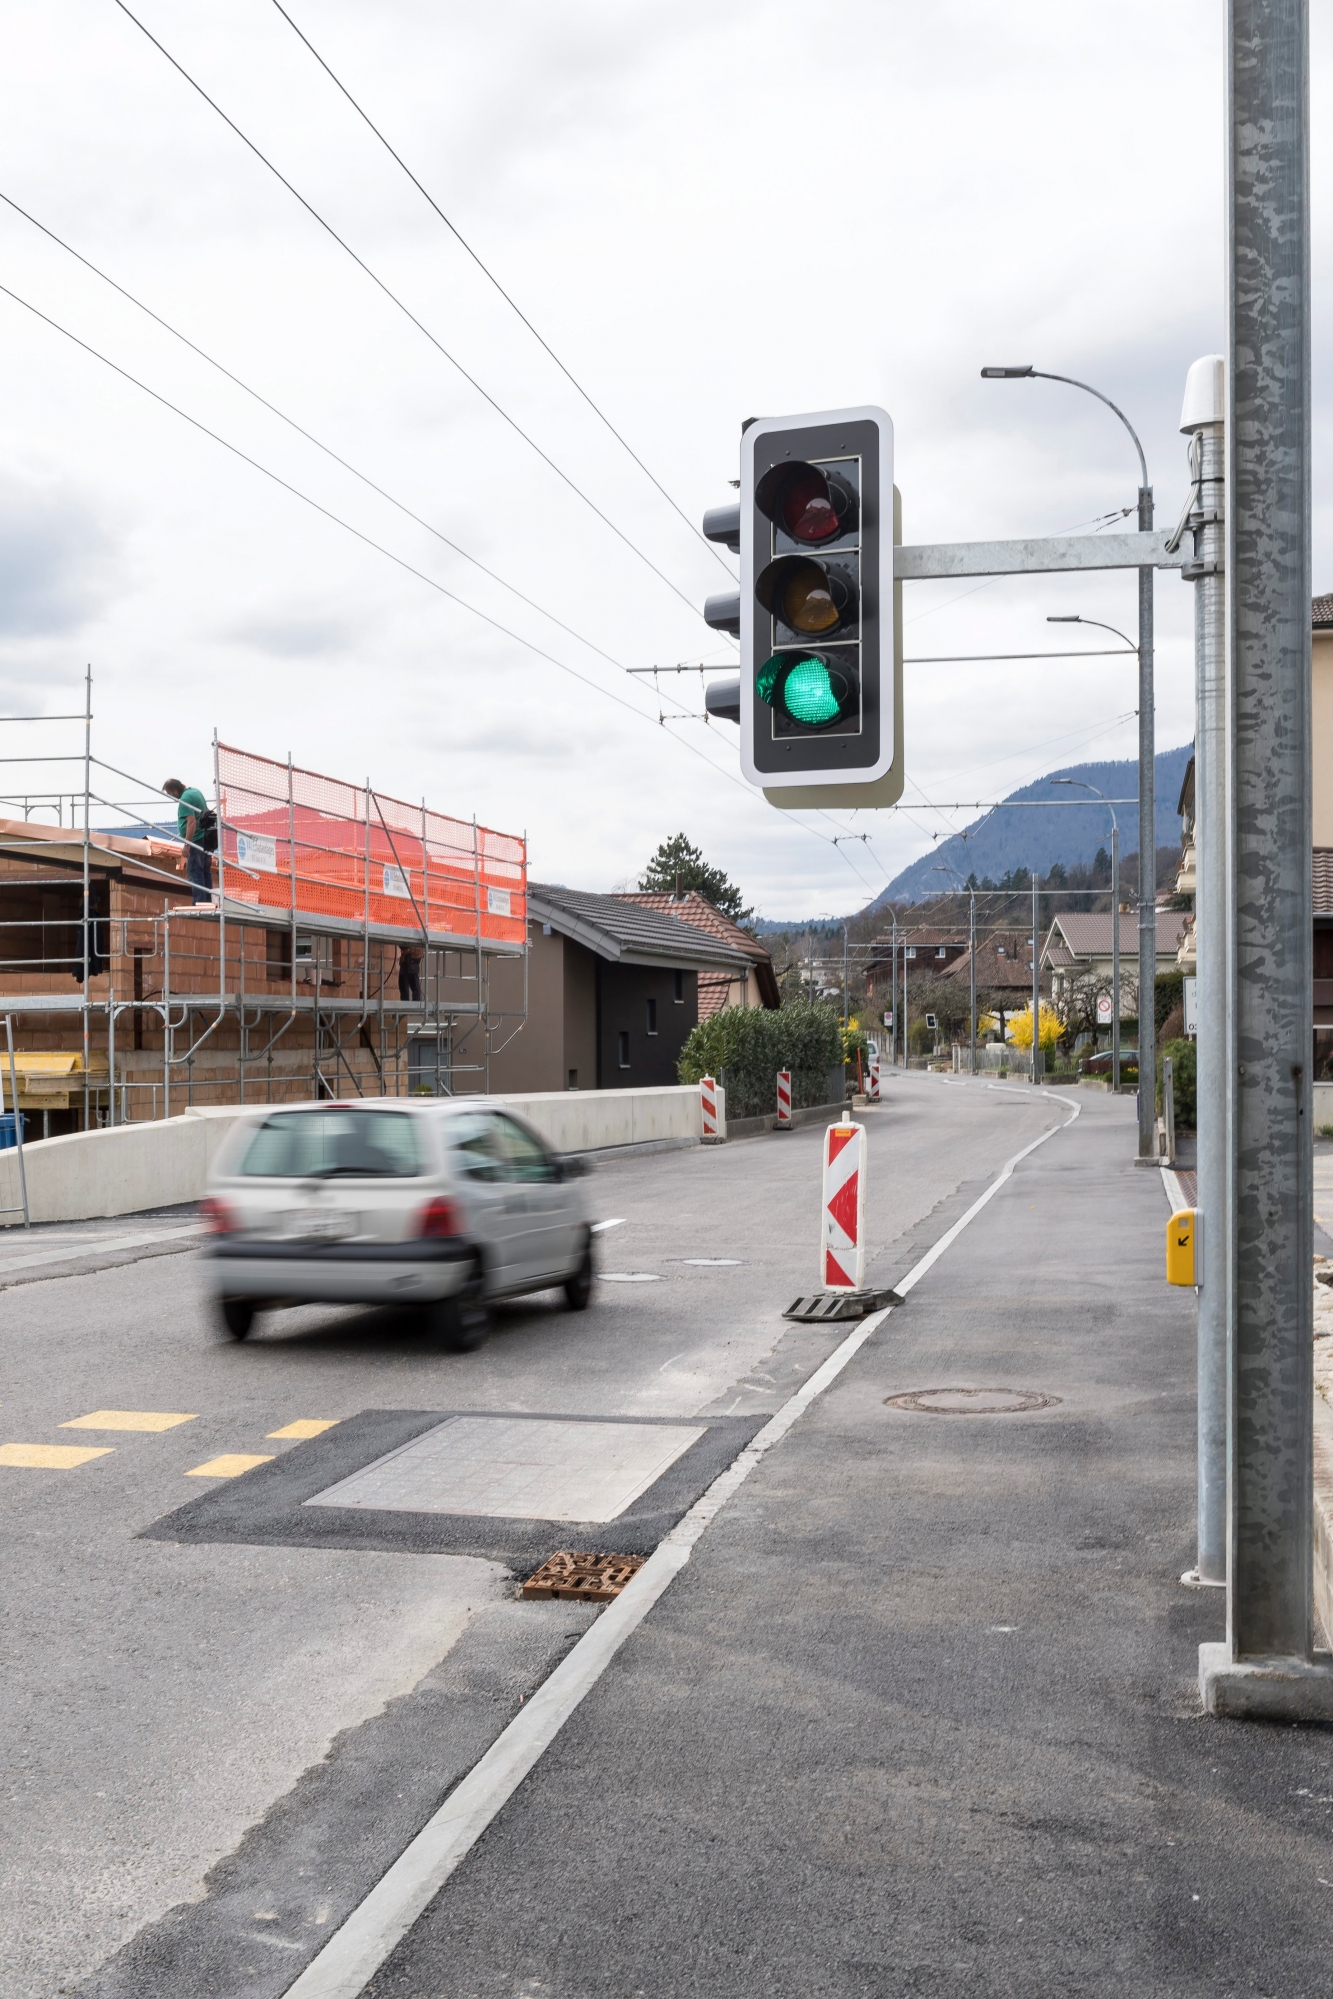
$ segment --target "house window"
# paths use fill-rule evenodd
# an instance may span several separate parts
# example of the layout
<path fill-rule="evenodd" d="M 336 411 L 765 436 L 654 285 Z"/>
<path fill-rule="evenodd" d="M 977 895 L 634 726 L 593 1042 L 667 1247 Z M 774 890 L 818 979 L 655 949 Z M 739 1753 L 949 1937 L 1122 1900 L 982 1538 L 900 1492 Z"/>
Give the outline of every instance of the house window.
<path fill-rule="evenodd" d="M 937 948 L 936 957 L 943 960 L 947 955 L 947 947 L 942 946 Z"/>
<path fill-rule="evenodd" d="M 290 929 L 265 931 L 265 977 L 271 981 L 289 981 L 291 974 L 291 949 L 292 937 Z"/>
<path fill-rule="evenodd" d="M 684 985 L 685 975 L 682 970 L 676 970 L 673 974 L 673 1004 L 683 1004 L 685 997 Z"/>
<path fill-rule="evenodd" d="M 915 959 L 917 952 L 916 947 L 910 945 L 906 949 L 905 956 L 910 959 Z"/>
<path fill-rule="evenodd" d="M 408 1095 L 452 1095 L 451 1078 L 451 1052 L 450 1037 L 446 1034 L 414 1034 L 409 1038 L 407 1053 Z"/>
<path fill-rule="evenodd" d="M 628 1031 L 619 1031 L 618 1036 L 618 1066 L 622 1069 L 626 1070 L 630 1068 L 629 1035 Z"/>
<path fill-rule="evenodd" d="M 650 1035 L 656 1035 L 658 1031 L 657 1022 L 657 1002 L 655 997 L 647 997 L 646 1002 L 646 1032 Z"/>

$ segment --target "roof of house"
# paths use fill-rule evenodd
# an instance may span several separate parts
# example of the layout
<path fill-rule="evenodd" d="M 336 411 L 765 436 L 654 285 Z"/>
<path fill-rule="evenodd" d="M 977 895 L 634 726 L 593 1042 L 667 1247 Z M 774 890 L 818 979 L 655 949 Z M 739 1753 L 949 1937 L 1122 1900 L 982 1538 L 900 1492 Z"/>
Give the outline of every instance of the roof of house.
<path fill-rule="evenodd" d="M 1031 960 L 1030 933 L 1025 929 L 1010 932 L 996 933 L 978 940 L 976 951 L 976 972 L 978 987 L 997 991 L 1009 988 L 1026 991 L 1030 996 L 1031 984 Z M 941 976 L 959 984 L 970 984 L 972 957 L 968 950 L 963 955 L 948 965 Z"/>
<path fill-rule="evenodd" d="M 1043 962 L 1063 966 L 1112 954 L 1112 912 L 1063 912 L 1053 919 L 1043 950 Z M 1156 952 L 1158 957 L 1174 957 L 1185 926 L 1185 913 L 1159 909 L 1156 913 Z M 1120 951 L 1124 956 L 1137 958 L 1139 945 L 1138 912 L 1120 911 Z"/>
<path fill-rule="evenodd" d="M 899 948 L 915 946 L 919 949 L 924 946 L 945 947 L 966 950 L 966 939 L 955 930 L 923 927 L 899 928 L 897 939 Z M 892 934 L 872 939 L 871 950 L 873 954 L 882 955 L 886 962 L 891 958 L 894 947 Z"/>
<path fill-rule="evenodd" d="M 1195 808 L 1195 756 L 1191 754 L 1183 777 L 1176 810 L 1180 818 L 1193 817 Z"/>
<path fill-rule="evenodd" d="M 531 920 L 538 921 L 611 962 L 690 969 L 709 967 L 737 974 L 750 970 L 750 955 L 697 926 L 640 905 L 628 897 L 585 893 L 560 886 L 528 883 L 528 912 Z"/>
<path fill-rule="evenodd" d="M 782 1004 L 770 950 L 761 942 L 730 920 L 696 890 L 685 890 L 678 898 L 672 891 L 642 891 L 621 893 L 616 899 L 650 909 L 696 927 L 748 956 L 761 1000 L 766 1009 L 775 1010 Z M 719 976 L 700 981 L 699 1018 L 705 1019 L 725 1005 L 729 981 Z"/>
<path fill-rule="evenodd" d="M 1312 599 L 1312 625 L 1315 630 L 1333 628 L 1333 592 L 1316 596 Z"/>

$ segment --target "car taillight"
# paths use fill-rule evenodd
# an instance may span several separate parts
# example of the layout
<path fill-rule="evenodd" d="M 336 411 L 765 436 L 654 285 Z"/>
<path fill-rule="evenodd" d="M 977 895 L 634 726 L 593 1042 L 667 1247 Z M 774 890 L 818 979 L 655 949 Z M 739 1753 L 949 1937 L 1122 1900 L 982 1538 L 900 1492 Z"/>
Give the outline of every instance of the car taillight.
<path fill-rule="evenodd" d="M 200 1202 L 198 1213 L 208 1233 L 219 1235 L 237 1232 L 241 1229 L 240 1219 L 235 1210 L 227 1203 L 215 1197 L 206 1197 Z"/>
<path fill-rule="evenodd" d="M 452 1237 L 464 1233 L 463 1217 L 456 1203 L 444 1197 L 435 1197 L 423 1208 L 418 1222 L 417 1233 L 420 1238 L 441 1238 Z"/>

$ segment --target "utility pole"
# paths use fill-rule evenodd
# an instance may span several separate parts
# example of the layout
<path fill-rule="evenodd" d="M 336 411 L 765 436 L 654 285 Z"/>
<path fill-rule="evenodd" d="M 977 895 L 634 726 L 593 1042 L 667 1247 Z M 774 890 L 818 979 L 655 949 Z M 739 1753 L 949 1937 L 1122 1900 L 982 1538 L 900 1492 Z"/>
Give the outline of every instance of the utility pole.
<path fill-rule="evenodd" d="M 848 971 L 848 926 L 845 921 L 843 925 L 844 941 L 843 968 L 843 1029 L 847 1029 L 849 1020 Z"/>
<path fill-rule="evenodd" d="M 1040 1000 L 1038 873 L 1034 870 L 1031 877 L 1032 889 L 1032 1015 L 1033 1028 L 1031 1080 L 1035 1086 L 1040 1080 L 1039 1004 Z"/>
<path fill-rule="evenodd" d="M 1197 1315 L 1197 1565 L 1181 1579 L 1192 1585 L 1226 1587 L 1227 1297 L 1228 1252 L 1226 1151 L 1227 887 L 1225 512 L 1225 364 L 1221 355 L 1208 355 L 1192 365 L 1187 381 L 1180 428 L 1189 435 L 1194 501 L 1186 527 L 1193 537 L 1194 561 L 1181 573 L 1194 584 L 1196 692 L 1195 766 L 1197 1203 L 1204 1220 L 1196 1256 L 1200 1258 Z"/>
<path fill-rule="evenodd" d="M 975 902 L 975 888 L 969 885 L 969 953 L 970 975 L 970 1072 L 974 1077 L 977 1072 L 977 1030 Z"/>
<path fill-rule="evenodd" d="M 1229 210 L 1226 498 L 1228 777 L 1227 1201 L 1218 1223 L 1229 1233 L 1228 1604 L 1226 1640 L 1200 1649 L 1200 1690 L 1211 1713 L 1333 1720 L 1333 1670 L 1313 1654 L 1312 1331 L 1312 1062 L 1309 60 L 1307 0 L 1229 0 L 1226 138 Z"/>

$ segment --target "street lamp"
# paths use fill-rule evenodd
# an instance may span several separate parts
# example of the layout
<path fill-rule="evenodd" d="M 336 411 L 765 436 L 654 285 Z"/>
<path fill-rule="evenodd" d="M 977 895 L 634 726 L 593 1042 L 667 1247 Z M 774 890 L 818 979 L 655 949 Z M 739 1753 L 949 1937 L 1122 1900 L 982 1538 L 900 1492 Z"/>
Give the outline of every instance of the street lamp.
<path fill-rule="evenodd" d="M 1088 789 L 1103 801 L 1111 815 L 1113 827 L 1111 865 L 1111 884 L 1113 907 L 1112 942 L 1113 1010 L 1112 1033 L 1112 1093 L 1118 1093 L 1120 1086 L 1120 1035 L 1121 1001 L 1119 900 L 1119 858 L 1118 823 L 1114 807 L 1096 787 L 1084 781 L 1070 778 L 1055 778 L 1052 783 Z M 1140 1000 L 1140 1033 L 1142 1029 L 1142 1004 Z M 1140 964 L 1140 991 L 1142 987 L 1142 968 Z"/>
<path fill-rule="evenodd" d="M 969 893 L 969 955 L 970 977 L 970 1072 L 974 1077 L 976 1073 L 977 1030 L 976 971 L 975 948 L 975 888 L 971 882 L 965 880 L 957 869 L 947 864 L 938 864 L 931 870 L 952 874 Z"/>
<path fill-rule="evenodd" d="M 1156 954 L 1154 665 L 1153 660 L 1153 569 L 1149 565 L 1138 570 L 1139 740 L 1139 844 L 1140 850 L 1139 951 L 1140 980 L 1139 1031 L 1138 1154 L 1141 1162 L 1155 1159 L 1155 1092 L 1143 1089 L 1144 1077 L 1155 1077 L 1155 1020 L 1154 1009 Z M 1141 442 L 1124 412 L 1100 391 L 1079 380 L 1024 365 L 981 368 L 983 379 L 1046 379 L 1074 386 L 1098 399 L 1119 418 L 1132 439 L 1139 461 L 1138 528 L 1145 533 L 1153 527 L 1153 497 Z M 1152 968 L 1148 986 L 1149 1004 L 1145 1007 L 1142 993 L 1145 966 Z M 1148 867 L 1151 890 L 1144 894 L 1144 866 Z"/>

